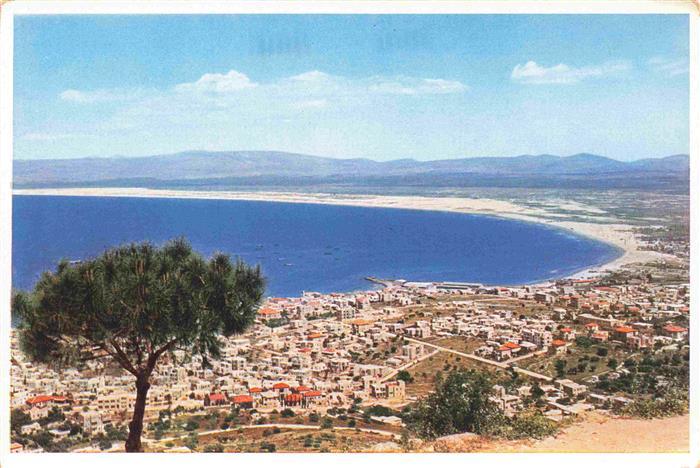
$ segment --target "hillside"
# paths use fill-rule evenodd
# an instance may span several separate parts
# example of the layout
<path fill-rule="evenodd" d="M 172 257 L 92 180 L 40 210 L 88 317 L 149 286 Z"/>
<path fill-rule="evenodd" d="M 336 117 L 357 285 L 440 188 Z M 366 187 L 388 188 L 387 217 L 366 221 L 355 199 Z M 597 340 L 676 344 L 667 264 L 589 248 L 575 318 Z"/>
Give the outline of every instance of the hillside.
<path fill-rule="evenodd" d="M 241 151 L 221 152 L 190 151 L 174 154 L 127 158 L 121 157 L 39 160 L 18 160 L 14 162 L 14 187 L 89 186 L 253 186 L 257 185 L 276 186 L 339 184 L 381 186 L 411 185 L 426 186 L 510 186 L 529 187 L 550 186 L 561 187 L 594 185 L 629 186 L 644 185 L 673 184 L 688 178 L 689 160 L 687 155 L 676 155 L 663 158 L 623 162 L 601 156 L 583 153 L 565 157 L 550 155 L 526 155 L 511 157 L 488 157 L 423 161 L 404 159 L 382 162 L 365 159 L 340 159 L 292 153 L 260 151 Z"/>

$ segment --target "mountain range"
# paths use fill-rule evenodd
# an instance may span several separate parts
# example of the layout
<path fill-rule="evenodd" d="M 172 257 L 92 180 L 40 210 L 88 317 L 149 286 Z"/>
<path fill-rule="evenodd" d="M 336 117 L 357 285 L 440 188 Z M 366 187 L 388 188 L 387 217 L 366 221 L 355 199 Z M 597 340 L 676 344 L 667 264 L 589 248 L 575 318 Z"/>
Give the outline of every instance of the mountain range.
<path fill-rule="evenodd" d="M 361 184 L 369 182 L 392 184 L 416 184 L 459 185 L 470 181 L 481 182 L 489 180 L 499 187 L 499 180 L 506 181 L 510 187 L 515 179 L 517 186 L 534 186 L 529 182 L 544 182 L 615 180 L 625 181 L 649 179 L 668 180 L 687 180 L 689 175 L 689 156 L 683 154 L 624 162 L 602 156 L 584 153 L 569 156 L 541 155 L 524 155 L 512 157 L 483 157 L 421 161 L 410 159 L 400 159 L 382 162 L 364 158 L 342 159 L 272 151 L 188 151 L 180 153 L 139 157 L 115 157 L 68 159 L 18 160 L 14 162 L 14 187 L 87 186 L 130 186 L 196 185 L 198 181 L 209 186 L 224 183 L 234 186 L 238 183 L 245 185 L 269 185 L 309 183 L 340 183 Z"/>

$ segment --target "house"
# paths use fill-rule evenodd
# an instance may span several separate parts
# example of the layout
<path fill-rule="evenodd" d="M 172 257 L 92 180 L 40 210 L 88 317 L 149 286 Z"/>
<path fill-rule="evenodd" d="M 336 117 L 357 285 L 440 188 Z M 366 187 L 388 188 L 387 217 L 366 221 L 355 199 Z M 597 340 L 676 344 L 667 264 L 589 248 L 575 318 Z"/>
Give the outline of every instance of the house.
<path fill-rule="evenodd" d="M 566 352 L 567 344 L 565 341 L 558 339 L 552 341 L 552 349 L 555 354 L 562 354 Z"/>
<path fill-rule="evenodd" d="M 506 342 L 501 346 L 496 349 L 496 358 L 499 360 L 505 360 L 511 358 L 513 355 L 518 353 L 522 348 L 518 344 L 511 342 Z"/>
<path fill-rule="evenodd" d="M 609 332 L 607 331 L 599 331 L 590 335 L 590 338 L 594 341 L 599 343 L 606 342 L 609 340 Z"/>
<path fill-rule="evenodd" d="M 231 400 L 232 404 L 236 407 L 242 409 L 249 409 L 253 408 L 254 400 L 253 396 L 249 395 L 235 395 Z"/>
<path fill-rule="evenodd" d="M 351 322 L 352 329 L 352 333 L 358 335 L 362 335 L 368 331 L 372 327 L 374 322 L 369 320 L 361 319 L 356 319 Z"/>
<path fill-rule="evenodd" d="M 258 318 L 262 320 L 267 320 L 280 319 L 282 316 L 281 311 L 269 308 L 261 308 L 257 314 Z"/>
<path fill-rule="evenodd" d="M 560 333 L 563 340 L 571 341 L 575 339 L 576 335 L 575 331 L 570 327 L 564 327 L 560 329 Z"/>
<path fill-rule="evenodd" d="M 579 384 L 569 379 L 559 379 L 554 381 L 555 385 L 567 395 L 571 397 L 577 397 L 586 393 L 588 389 L 586 385 Z"/>
<path fill-rule="evenodd" d="M 34 405 L 29 410 L 30 420 L 35 421 L 47 417 L 49 413 L 49 407 L 45 405 Z"/>
<path fill-rule="evenodd" d="M 204 401 L 204 406 L 219 406 L 227 404 L 227 399 L 225 395 L 221 393 L 212 393 L 205 396 Z"/>
<path fill-rule="evenodd" d="M 91 434 L 104 433 L 104 427 L 101 414 L 97 411 L 88 411 L 79 413 L 78 420 L 82 425 L 84 434 Z"/>
<path fill-rule="evenodd" d="M 36 433 L 40 431 L 41 430 L 41 426 L 38 422 L 34 422 L 29 424 L 21 426 L 20 431 L 21 435 L 28 435 Z"/>
<path fill-rule="evenodd" d="M 613 339 L 621 341 L 624 343 L 626 342 L 628 336 L 635 333 L 634 329 L 628 326 L 618 326 L 613 329 Z"/>
<path fill-rule="evenodd" d="M 688 329 L 672 324 L 668 324 L 663 327 L 662 331 L 664 335 L 670 337 L 674 340 L 679 341 L 683 340 L 687 337 Z"/>

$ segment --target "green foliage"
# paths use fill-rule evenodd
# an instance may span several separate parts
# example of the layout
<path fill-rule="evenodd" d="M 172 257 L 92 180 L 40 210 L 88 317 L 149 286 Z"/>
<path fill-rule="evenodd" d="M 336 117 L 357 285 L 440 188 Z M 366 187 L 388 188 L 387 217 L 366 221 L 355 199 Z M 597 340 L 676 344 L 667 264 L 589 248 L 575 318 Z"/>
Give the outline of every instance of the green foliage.
<path fill-rule="evenodd" d="M 665 417 L 685 414 L 688 410 L 688 393 L 673 389 L 665 392 L 662 396 L 655 398 L 651 398 L 635 399 L 629 404 L 618 411 L 618 413 L 628 416 L 644 418 L 648 419 Z"/>
<path fill-rule="evenodd" d="M 555 434 L 558 430 L 557 425 L 539 412 L 533 412 L 531 413 L 519 414 L 511 418 L 501 418 L 500 424 L 494 425 L 494 429 L 491 431 L 490 435 L 508 439 L 515 439 L 532 438 L 541 439 Z"/>
<path fill-rule="evenodd" d="M 461 432 L 472 432 L 482 434 L 490 432 L 495 419 L 499 417 L 499 413 L 495 406 L 488 400 L 493 391 L 493 383 L 487 373 L 473 370 L 467 371 L 454 371 L 448 374 L 444 381 L 439 383 L 434 392 L 418 401 L 417 405 L 406 417 L 408 427 L 413 431 L 428 439 Z"/>
<path fill-rule="evenodd" d="M 288 408 L 286 408 L 281 411 L 280 416 L 283 417 L 287 418 L 296 416 L 295 415 L 295 413 L 292 409 Z"/>
<path fill-rule="evenodd" d="M 253 268 L 240 261 L 233 263 L 228 256 L 219 253 L 207 262 L 193 250 L 185 240 L 177 239 L 159 249 L 148 243 L 126 245 L 108 250 L 97 258 L 74 264 L 61 261 L 55 271 L 43 273 L 32 293 L 18 292 L 13 296 L 12 310 L 21 320 L 19 330 L 21 347 L 33 360 L 57 364 L 74 363 L 100 355 L 108 356 L 132 373 L 147 357 L 158 356 L 176 346 L 203 354 L 219 355 L 219 334 L 228 335 L 241 332 L 252 323 L 264 291 L 264 281 L 258 267 Z M 146 350 L 155 350 L 148 356 Z"/>
<path fill-rule="evenodd" d="M 188 437 L 187 438 L 184 445 L 192 450 L 194 450 L 197 448 L 198 444 L 198 438 L 196 434 L 193 434 Z"/>
<path fill-rule="evenodd" d="M 379 416 L 381 417 L 392 416 L 396 413 L 392 409 L 382 405 L 374 405 L 364 409 L 364 414 L 371 416 Z"/>
<path fill-rule="evenodd" d="M 321 426 L 320 424 L 321 429 L 331 429 L 333 426 L 333 422 L 332 418 L 328 417 L 324 417 L 321 422 Z"/>
<path fill-rule="evenodd" d="M 20 409 L 16 408 L 11 411 L 10 418 L 11 430 L 15 432 L 19 433 L 21 426 L 23 426 L 31 423 L 31 419 L 29 415 Z"/>
<path fill-rule="evenodd" d="M 414 379 L 413 378 L 411 374 L 406 370 L 402 370 L 397 373 L 396 378 L 398 380 L 402 380 L 407 383 L 412 383 Z"/>
<path fill-rule="evenodd" d="M 588 348 L 593 345 L 593 340 L 590 338 L 586 336 L 577 336 L 575 340 L 577 346 L 587 349 Z"/>
<path fill-rule="evenodd" d="M 562 378 L 565 376 L 566 362 L 566 361 L 559 359 L 555 361 L 555 368 L 557 375 L 558 378 Z"/>
<path fill-rule="evenodd" d="M 217 443 L 213 444 L 209 444 L 205 446 L 204 445 L 203 452 L 210 453 L 222 453 L 224 450 L 224 446 L 220 443 Z"/>
<path fill-rule="evenodd" d="M 273 453 L 271 452 L 276 452 L 276 446 L 274 443 L 264 442 L 260 444 L 260 450 L 263 452 L 268 452 Z"/>
<path fill-rule="evenodd" d="M 509 439 L 530 438 L 544 438 L 557 432 L 557 425 L 538 412 L 532 412 L 518 415 L 512 418 L 506 417 L 489 399 L 493 392 L 493 384 L 488 373 L 480 371 L 452 371 L 444 381 L 438 384 L 434 392 L 418 401 L 414 409 L 405 412 L 403 416 L 409 430 L 427 439 L 463 432 L 472 432 L 478 434 Z M 536 385 L 533 389 L 533 396 L 538 395 L 542 397 L 543 391 Z"/>

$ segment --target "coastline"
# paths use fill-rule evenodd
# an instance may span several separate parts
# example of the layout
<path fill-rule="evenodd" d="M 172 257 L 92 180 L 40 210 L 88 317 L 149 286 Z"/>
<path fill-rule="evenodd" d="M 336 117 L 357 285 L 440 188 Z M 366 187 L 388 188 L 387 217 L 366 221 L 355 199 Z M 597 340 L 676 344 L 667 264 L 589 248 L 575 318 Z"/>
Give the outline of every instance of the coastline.
<path fill-rule="evenodd" d="M 666 255 L 651 251 L 639 250 L 640 245 L 632 230 L 632 226 L 622 223 L 609 223 L 572 221 L 551 219 L 551 213 L 541 209 L 518 205 L 507 201 L 479 198 L 367 195 L 342 195 L 317 193 L 269 192 L 169 190 L 136 188 L 55 188 L 53 189 L 14 189 L 12 195 L 45 196 L 120 197 L 141 198 L 167 198 L 252 201 L 320 204 L 365 207 L 406 209 L 451 212 L 493 216 L 540 224 L 561 229 L 608 244 L 620 250 L 622 254 L 602 265 L 595 265 L 566 276 L 572 278 L 585 278 L 594 276 L 600 271 L 617 269 L 626 264 L 665 259 Z"/>

